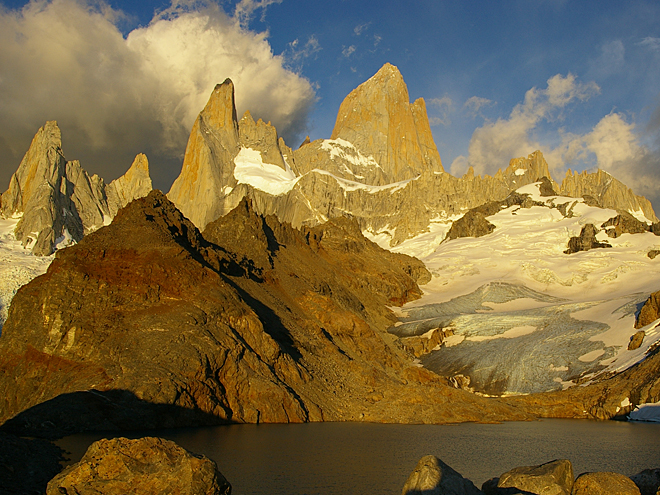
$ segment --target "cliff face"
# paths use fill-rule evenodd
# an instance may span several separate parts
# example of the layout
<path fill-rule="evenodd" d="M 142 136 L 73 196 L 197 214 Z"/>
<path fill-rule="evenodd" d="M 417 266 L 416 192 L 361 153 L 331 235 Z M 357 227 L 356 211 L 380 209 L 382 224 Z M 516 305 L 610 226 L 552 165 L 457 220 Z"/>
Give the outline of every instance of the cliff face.
<path fill-rule="evenodd" d="M 352 144 L 362 155 L 372 158 L 377 164 L 378 173 L 368 183 L 374 185 L 383 185 L 414 178 L 425 171 L 443 172 L 441 161 L 431 133 L 424 101 L 420 99 L 410 105 L 408 90 L 398 68 L 386 63 L 374 76 L 350 93 L 341 104 L 331 139 L 345 141 Z"/>
<path fill-rule="evenodd" d="M 586 171 L 579 173 L 568 170 L 566 176 L 562 182 L 560 192 L 564 195 L 574 197 L 589 197 L 594 201 L 595 205 L 604 208 L 610 208 L 620 211 L 642 214 L 650 221 L 657 222 L 657 218 L 650 202 L 644 197 L 635 195 L 632 190 L 603 170 L 598 170 L 592 173 Z"/>
<path fill-rule="evenodd" d="M 111 225 L 89 235 L 76 245 L 59 252 L 46 274 L 20 289 L 15 297 L 0 342 L 0 384 L 6 392 L 0 400 L 1 420 L 20 429 L 36 423 L 30 412 L 41 403 L 41 421 L 57 422 L 58 406 L 44 402 L 76 391 L 119 392 L 131 394 L 140 404 L 176 407 L 178 414 L 128 416 L 122 427 L 169 426 L 215 422 L 289 422 L 330 420 L 443 422 L 525 418 L 524 413 L 446 386 L 443 379 L 410 364 L 392 336 L 383 331 L 396 320 L 385 305 L 399 305 L 421 295 L 414 280 L 427 281 L 429 275 L 421 263 L 409 257 L 387 253 L 365 239 L 354 222 L 343 220 L 299 231 L 271 217 L 258 216 L 246 201 L 225 217 L 209 226 L 204 236 L 158 191 L 120 211 Z M 107 418 L 98 415 L 87 422 L 89 428 L 110 427 Z M 122 408 L 109 394 L 107 410 Z M 63 420 L 73 422 L 69 413 Z"/>
<path fill-rule="evenodd" d="M 119 209 L 134 199 L 146 195 L 152 189 L 147 160 L 144 155 L 138 155 L 133 165 L 126 174 L 106 186 L 102 179 L 96 175 L 90 177 L 77 160 L 67 162 L 62 152 L 61 132 L 55 121 L 49 121 L 37 133 L 16 172 L 11 178 L 9 188 L 2 195 L 1 212 L 4 217 L 21 217 L 15 231 L 16 237 L 36 255 L 50 255 L 57 244 L 80 240 L 86 234 L 95 230 L 111 220 Z"/>

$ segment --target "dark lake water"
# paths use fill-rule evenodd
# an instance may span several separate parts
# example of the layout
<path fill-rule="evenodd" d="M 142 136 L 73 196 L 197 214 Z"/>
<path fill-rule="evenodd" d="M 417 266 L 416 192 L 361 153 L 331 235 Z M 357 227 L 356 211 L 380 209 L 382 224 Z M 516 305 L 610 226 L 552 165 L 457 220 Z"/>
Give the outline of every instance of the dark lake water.
<path fill-rule="evenodd" d="M 399 494 L 408 476 L 420 458 L 428 454 L 435 455 L 480 487 L 485 480 L 498 476 L 514 467 L 539 464 L 561 458 L 571 459 L 576 476 L 584 471 L 612 471 L 632 476 L 645 468 L 660 468 L 660 424 L 571 420 L 545 420 L 534 422 L 511 422 L 495 425 L 473 424 L 447 425 L 401 425 L 358 423 L 319 423 L 295 425 L 242 425 L 142 432 L 131 432 L 127 437 L 160 436 L 172 440 L 190 451 L 208 456 L 216 461 L 220 470 L 231 483 L 234 495 L 334 495 Z M 81 434 L 62 439 L 57 443 L 71 454 L 72 461 L 79 460 L 88 446 L 97 439 L 119 435 Z"/>

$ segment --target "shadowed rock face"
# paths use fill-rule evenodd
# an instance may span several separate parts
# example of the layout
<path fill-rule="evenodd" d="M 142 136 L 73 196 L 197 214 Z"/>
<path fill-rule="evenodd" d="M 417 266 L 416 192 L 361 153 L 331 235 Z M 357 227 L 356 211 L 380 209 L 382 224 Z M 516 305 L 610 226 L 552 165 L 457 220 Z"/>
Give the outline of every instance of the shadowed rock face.
<path fill-rule="evenodd" d="M 396 320 L 385 305 L 399 305 L 421 294 L 414 280 L 427 280 L 428 274 L 421 263 L 409 257 L 387 253 L 363 238 L 354 222 L 341 220 L 299 232 L 271 217 L 259 217 L 247 202 L 205 231 L 206 238 L 158 191 L 121 209 L 112 224 L 86 237 L 77 245 L 59 252 L 47 273 L 22 288 L 14 298 L 0 341 L 0 384 L 6 392 L 0 400 L 3 422 L 21 412 L 23 424 L 29 424 L 32 407 L 63 394 L 87 390 L 124 391 L 132 396 L 131 408 L 144 404 L 175 406 L 190 413 L 149 418 L 149 425 L 169 426 L 218 422 L 289 422 L 335 420 L 446 422 L 527 418 L 524 412 L 446 386 L 443 378 L 411 365 L 393 336 L 383 331 Z M 88 420 L 85 429 L 108 428 Z M 40 423 L 50 421 L 45 410 L 39 410 Z"/>

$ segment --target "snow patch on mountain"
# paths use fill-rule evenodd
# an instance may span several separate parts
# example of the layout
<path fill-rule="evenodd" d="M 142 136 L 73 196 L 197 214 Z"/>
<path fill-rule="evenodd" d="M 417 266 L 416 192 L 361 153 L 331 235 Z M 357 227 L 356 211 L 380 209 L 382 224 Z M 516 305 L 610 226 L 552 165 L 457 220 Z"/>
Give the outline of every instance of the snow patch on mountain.
<path fill-rule="evenodd" d="M 293 188 L 299 179 L 287 164 L 286 170 L 276 165 L 263 162 L 261 152 L 250 148 L 242 147 L 238 154 L 234 159 L 234 176 L 238 183 L 246 184 L 272 195 L 277 196 L 287 193 Z"/>
<path fill-rule="evenodd" d="M 322 141 L 321 148 L 329 153 L 332 160 L 334 160 L 338 158 L 346 161 L 355 166 L 365 168 L 381 168 L 381 167 L 372 155 L 365 156 L 350 142 L 340 138 L 335 139 L 327 139 Z M 350 174 L 354 172 L 349 170 Z"/>

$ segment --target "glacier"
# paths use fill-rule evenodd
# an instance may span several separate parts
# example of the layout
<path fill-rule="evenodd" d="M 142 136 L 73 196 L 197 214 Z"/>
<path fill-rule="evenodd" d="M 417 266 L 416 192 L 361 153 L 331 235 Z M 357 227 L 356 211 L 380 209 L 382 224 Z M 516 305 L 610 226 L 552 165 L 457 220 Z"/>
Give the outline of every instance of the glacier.
<path fill-rule="evenodd" d="M 594 249 L 569 255 L 563 253 L 571 236 L 577 236 L 584 225 L 591 223 L 597 226 L 617 215 L 617 211 L 588 206 L 582 199 L 554 196 L 541 196 L 538 183 L 519 188 L 516 192 L 529 195 L 544 206 L 504 208 L 487 219 L 497 227 L 492 233 L 481 237 L 443 240 L 454 218 L 436 219 L 429 231 L 390 249 L 420 258 L 432 273 L 432 280 L 423 287 L 424 296 L 397 311 L 399 322 L 388 331 L 401 337 L 428 335 L 436 327 L 454 334 L 421 359 L 421 365 L 442 375 L 470 377 L 470 390 L 487 395 L 524 394 L 556 390 L 587 383 L 625 369 L 644 359 L 647 351 L 660 340 L 660 332 L 653 323 L 642 329 L 647 334 L 641 347 L 631 352 L 626 348 L 634 332 L 635 316 L 648 296 L 659 289 L 660 263 L 647 257 L 647 252 L 660 247 L 660 238 L 651 233 L 626 234 L 610 239 L 603 230 L 596 236 L 599 241 L 607 240 L 613 247 L 609 249 Z M 364 233 L 383 247 L 390 248 L 388 231 Z M 564 216 L 556 206 L 565 204 L 572 215 Z"/>

